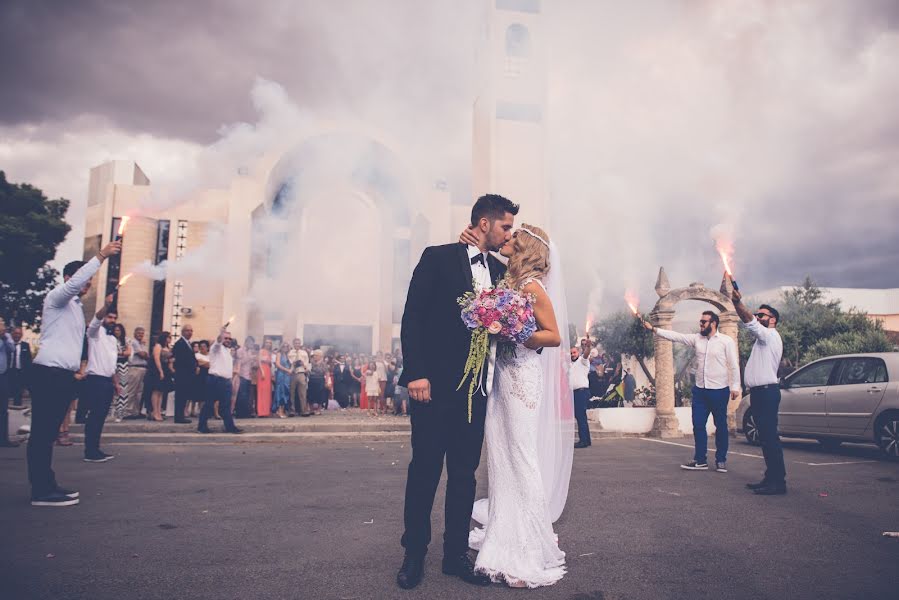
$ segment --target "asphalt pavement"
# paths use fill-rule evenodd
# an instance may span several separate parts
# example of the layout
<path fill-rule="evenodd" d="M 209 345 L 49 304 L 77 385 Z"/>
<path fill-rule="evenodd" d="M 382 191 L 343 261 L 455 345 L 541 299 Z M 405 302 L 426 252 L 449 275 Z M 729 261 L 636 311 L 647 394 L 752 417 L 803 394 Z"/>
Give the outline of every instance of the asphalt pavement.
<path fill-rule="evenodd" d="M 32 508 L 28 503 L 24 448 L 0 451 L 0 595 L 5 600 L 52 599 L 252 599 L 511 598 L 622 599 L 899 598 L 899 539 L 881 537 L 884 531 L 899 531 L 899 464 L 882 461 L 873 447 L 852 446 L 826 453 L 813 443 L 787 443 L 788 494 L 782 497 L 758 497 L 743 489 L 746 482 L 759 480 L 763 463 L 758 449 L 734 440 L 727 474 L 682 471 L 677 465 L 691 457 L 690 440 L 598 439 L 591 448 L 576 451 L 568 505 L 556 527 L 570 570 L 558 585 L 538 590 L 511 590 L 499 584 L 479 589 L 440 574 L 443 484 L 433 514 L 434 536 L 423 585 L 412 591 L 399 590 L 393 581 L 401 560 L 403 491 L 410 448 L 404 441 L 316 443 L 107 444 L 104 449 L 118 458 L 102 465 L 81 463 L 81 446 L 57 449 L 54 463 L 60 484 L 81 490 L 82 504 L 69 508 Z M 487 490 L 484 464 L 478 480 L 481 495 Z"/>

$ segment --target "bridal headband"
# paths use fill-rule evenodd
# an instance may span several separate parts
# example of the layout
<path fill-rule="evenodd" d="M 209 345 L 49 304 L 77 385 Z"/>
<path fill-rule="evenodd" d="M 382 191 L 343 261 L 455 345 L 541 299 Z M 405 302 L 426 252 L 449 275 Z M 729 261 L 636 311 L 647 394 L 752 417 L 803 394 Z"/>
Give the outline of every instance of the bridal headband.
<path fill-rule="evenodd" d="M 544 238 L 528 229 L 523 228 L 519 228 L 516 232 L 522 233 L 520 232 L 526 233 L 543 243 L 548 249 L 550 245 Z"/>

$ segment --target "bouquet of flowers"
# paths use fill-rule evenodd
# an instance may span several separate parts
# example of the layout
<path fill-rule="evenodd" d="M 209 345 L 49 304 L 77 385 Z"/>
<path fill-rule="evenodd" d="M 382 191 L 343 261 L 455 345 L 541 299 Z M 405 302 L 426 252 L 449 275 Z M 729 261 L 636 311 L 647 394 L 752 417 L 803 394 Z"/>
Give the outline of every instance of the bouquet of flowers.
<path fill-rule="evenodd" d="M 534 301 L 533 295 L 521 294 L 507 287 L 501 286 L 476 292 L 468 292 L 458 299 L 463 323 L 472 331 L 472 340 L 463 375 L 457 390 L 461 389 L 467 378 L 471 375 L 468 393 L 468 421 L 471 422 L 473 392 L 481 386 L 483 367 L 489 352 L 490 336 L 496 336 L 506 342 L 523 343 L 533 335 L 537 327 L 532 305 Z"/>

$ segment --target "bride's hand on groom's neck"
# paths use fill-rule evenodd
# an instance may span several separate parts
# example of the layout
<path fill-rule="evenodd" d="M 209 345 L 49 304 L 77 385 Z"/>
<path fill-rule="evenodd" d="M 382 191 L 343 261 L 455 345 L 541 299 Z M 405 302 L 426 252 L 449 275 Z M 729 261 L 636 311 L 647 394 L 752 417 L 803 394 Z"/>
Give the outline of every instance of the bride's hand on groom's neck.
<path fill-rule="evenodd" d="M 470 224 L 460 233 L 459 242 L 465 244 L 477 247 L 480 245 L 480 237 L 479 239 L 480 230 Z"/>

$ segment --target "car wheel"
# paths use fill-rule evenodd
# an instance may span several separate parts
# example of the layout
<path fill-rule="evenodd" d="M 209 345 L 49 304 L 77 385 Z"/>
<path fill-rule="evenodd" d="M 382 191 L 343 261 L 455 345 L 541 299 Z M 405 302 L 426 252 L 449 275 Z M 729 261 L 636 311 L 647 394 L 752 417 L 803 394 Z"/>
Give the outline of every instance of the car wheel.
<path fill-rule="evenodd" d="M 748 410 L 743 419 L 743 431 L 747 441 L 751 445 L 756 446 L 760 446 L 759 432 L 753 414 Z"/>
<path fill-rule="evenodd" d="M 841 445 L 843 441 L 831 438 L 819 438 L 818 441 L 824 450 L 831 451 L 836 451 Z"/>
<path fill-rule="evenodd" d="M 876 440 L 878 445 L 887 458 L 891 460 L 899 460 L 899 413 L 891 413 L 878 420 L 876 431 Z"/>

